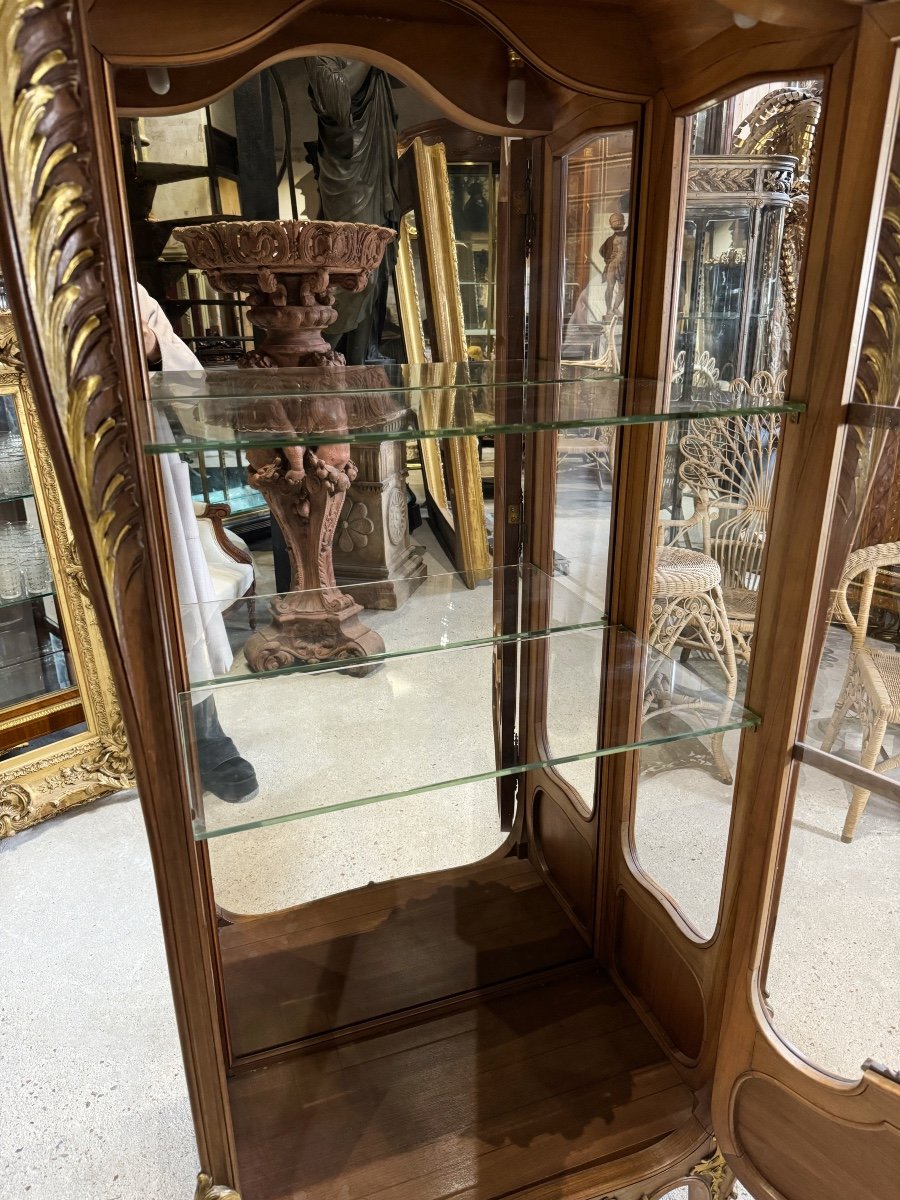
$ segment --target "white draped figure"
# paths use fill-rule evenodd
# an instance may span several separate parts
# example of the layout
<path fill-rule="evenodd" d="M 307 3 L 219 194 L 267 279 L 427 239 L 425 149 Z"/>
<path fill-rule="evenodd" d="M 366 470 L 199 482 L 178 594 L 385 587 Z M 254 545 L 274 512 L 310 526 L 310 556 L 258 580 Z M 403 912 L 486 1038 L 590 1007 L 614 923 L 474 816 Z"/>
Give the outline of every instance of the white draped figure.
<path fill-rule="evenodd" d="M 188 465 L 175 453 L 159 456 L 177 589 L 182 610 L 182 623 L 190 678 L 192 682 L 208 680 L 227 673 L 233 662 L 223 618 L 216 600 L 210 571 L 202 549 L 199 529 L 192 496 Z M 139 283 L 138 292 L 141 321 L 155 334 L 162 370 L 167 371 L 203 371 L 201 363 L 176 333 L 161 307 Z M 164 417 L 160 413 L 157 417 L 157 433 L 161 440 L 174 440 Z"/>

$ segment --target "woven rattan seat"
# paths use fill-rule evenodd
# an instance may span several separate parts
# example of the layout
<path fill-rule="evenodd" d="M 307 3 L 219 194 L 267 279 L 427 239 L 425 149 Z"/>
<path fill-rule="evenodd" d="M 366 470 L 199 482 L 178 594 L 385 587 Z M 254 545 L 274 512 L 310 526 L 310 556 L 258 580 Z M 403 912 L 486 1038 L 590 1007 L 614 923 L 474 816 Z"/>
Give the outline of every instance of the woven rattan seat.
<path fill-rule="evenodd" d="M 752 626 L 755 621 L 758 601 L 758 592 L 744 588 L 725 587 L 722 589 L 726 607 L 732 627 L 737 623 L 749 622 Z"/>
<path fill-rule="evenodd" d="M 716 663 L 724 676 L 725 707 L 729 710 L 737 689 L 737 672 L 733 642 L 721 587 L 722 574 L 718 563 L 709 555 L 677 546 L 660 546 L 657 550 L 654 574 L 650 637 L 652 644 L 666 654 L 676 648 L 701 650 Z M 731 783 L 731 771 L 724 753 L 724 733 L 715 733 L 710 741 L 719 779 Z"/>
<path fill-rule="evenodd" d="M 698 552 L 674 546 L 658 547 L 654 571 L 654 595 L 684 596 L 707 592 L 721 585 L 721 569 L 712 557 Z"/>

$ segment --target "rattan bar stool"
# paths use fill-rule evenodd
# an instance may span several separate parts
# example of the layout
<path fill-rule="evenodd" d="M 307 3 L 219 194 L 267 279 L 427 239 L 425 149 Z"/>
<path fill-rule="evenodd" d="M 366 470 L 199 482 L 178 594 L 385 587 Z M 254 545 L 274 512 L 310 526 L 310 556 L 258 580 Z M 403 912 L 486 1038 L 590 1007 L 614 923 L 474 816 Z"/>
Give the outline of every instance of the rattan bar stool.
<path fill-rule="evenodd" d="M 657 550 L 653 584 L 650 635 L 650 643 L 667 656 L 677 647 L 685 646 L 706 651 L 724 675 L 726 701 L 722 715 L 730 711 L 737 689 L 738 680 L 734 646 L 722 592 L 722 575 L 718 563 L 709 555 L 675 546 L 661 546 Z M 710 746 L 719 778 L 726 783 L 732 783 L 732 773 L 724 752 L 724 732 L 712 735 Z"/>

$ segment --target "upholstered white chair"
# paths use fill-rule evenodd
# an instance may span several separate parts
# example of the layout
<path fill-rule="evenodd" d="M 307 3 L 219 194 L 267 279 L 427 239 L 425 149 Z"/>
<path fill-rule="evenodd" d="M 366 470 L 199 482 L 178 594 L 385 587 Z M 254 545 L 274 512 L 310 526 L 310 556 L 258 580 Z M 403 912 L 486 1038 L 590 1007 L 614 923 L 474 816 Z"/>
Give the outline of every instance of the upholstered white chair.
<path fill-rule="evenodd" d="M 224 521 L 230 514 L 230 507 L 225 504 L 207 504 L 195 501 L 194 506 L 197 517 L 201 544 L 210 572 L 216 599 L 224 614 L 239 601 L 254 596 L 256 584 L 252 554 L 244 540 L 224 525 Z M 248 613 L 251 627 L 255 627 L 255 604 L 250 600 L 248 604 Z"/>

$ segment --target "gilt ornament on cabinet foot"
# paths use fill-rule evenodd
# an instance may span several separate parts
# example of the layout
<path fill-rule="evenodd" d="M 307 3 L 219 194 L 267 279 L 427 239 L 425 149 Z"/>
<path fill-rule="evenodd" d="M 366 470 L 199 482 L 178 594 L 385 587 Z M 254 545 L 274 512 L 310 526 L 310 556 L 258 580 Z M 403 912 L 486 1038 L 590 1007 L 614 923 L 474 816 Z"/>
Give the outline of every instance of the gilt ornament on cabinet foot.
<path fill-rule="evenodd" d="M 720 1149 L 715 1144 L 712 1153 L 698 1163 L 689 1173 L 690 1177 L 701 1180 L 708 1188 L 712 1200 L 730 1200 L 734 1193 L 734 1177 Z"/>
<path fill-rule="evenodd" d="M 389 386 L 387 376 L 378 368 L 346 368 L 321 335 L 338 317 L 333 305 L 336 286 L 355 293 L 364 289 L 395 232 L 376 226 L 336 222 L 260 221 L 202 225 L 176 230 L 193 264 L 203 270 L 216 290 L 249 294 L 251 322 L 267 332 L 264 341 L 239 364 L 243 367 L 292 369 L 279 376 L 278 386 L 289 394 L 273 399 L 271 378 L 250 370 L 247 389 L 254 391 L 254 375 L 261 379 L 259 402 L 241 401 L 240 411 L 228 414 L 245 428 L 287 436 L 286 441 L 320 433 L 327 444 L 249 449 L 249 483 L 260 491 L 284 534 L 292 566 L 291 592 L 272 603 L 272 627 L 249 638 L 244 655 L 253 671 L 275 670 L 289 665 L 368 657 L 384 652 L 383 640 L 359 620 L 361 605 L 338 589 L 334 577 L 333 543 L 346 496 L 358 473 L 347 442 L 335 442 L 335 435 L 348 434 L 348 420 L 377 428 L 380 420 L 396 415 L 388 397 L 347 394 L 355 385 L 368 391 Z M 361 667 L 352 674 L 365 674 L 371 667 Z"/>
<path fill-rule="evenodd" d="M 228 1187 L 214 1184 L 210 1176 L 205 1173 L 199 1173 L 193 1200 L 241 1200 L 239 1193 L 233 1189 Z"/>

